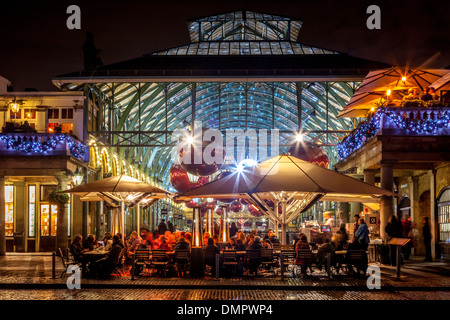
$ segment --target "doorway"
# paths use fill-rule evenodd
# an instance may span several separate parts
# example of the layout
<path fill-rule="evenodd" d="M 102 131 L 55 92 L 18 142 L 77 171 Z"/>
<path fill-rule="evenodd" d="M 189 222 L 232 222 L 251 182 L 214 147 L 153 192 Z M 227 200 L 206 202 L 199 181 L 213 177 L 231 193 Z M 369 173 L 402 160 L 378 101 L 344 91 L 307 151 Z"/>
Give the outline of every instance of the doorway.
<path fill-rule="evenodd" d="M 47 203 L 41 203 L 40 206 L 40 240 L 39 251 L 43 252 L 48 251 L 54 251 L 56 246 L 56 236 L 57 218 L 58 206 Z"/>

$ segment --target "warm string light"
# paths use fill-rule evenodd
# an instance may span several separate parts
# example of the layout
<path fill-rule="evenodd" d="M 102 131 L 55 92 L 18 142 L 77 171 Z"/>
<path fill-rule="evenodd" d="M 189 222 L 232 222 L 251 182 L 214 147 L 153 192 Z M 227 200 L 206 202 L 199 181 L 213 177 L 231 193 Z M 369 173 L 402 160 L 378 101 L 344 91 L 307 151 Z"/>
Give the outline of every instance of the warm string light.
<path fill-rule="evenodd" d="M 430 118 L 422 119 L 415 119 L 407 118 L 400 114 L 387 110 L 381 109 L 366 121 L 353 133 L 344 139 L 341 143 L 337 145 L 337 151 L 340 158 L 344 159 L 364 144 L 366 140 L 374 136 L 380 128 L 382 115 L 387 116 L 398 128 L 409 131 L 413 134 L 437 134 L 438 130 L 450 127 L 450 113 L 446 112 L 437 114 L 434 119 Z"/>

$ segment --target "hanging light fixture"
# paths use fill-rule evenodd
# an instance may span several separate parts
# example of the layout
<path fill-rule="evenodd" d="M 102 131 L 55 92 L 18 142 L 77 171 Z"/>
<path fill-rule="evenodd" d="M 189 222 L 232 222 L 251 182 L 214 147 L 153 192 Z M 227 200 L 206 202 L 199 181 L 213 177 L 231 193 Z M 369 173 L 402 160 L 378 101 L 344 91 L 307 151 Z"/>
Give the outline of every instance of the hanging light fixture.
<path fill-rule="evenodd" d="M 81 184 L 83 180 L 83 176 L 78 167 L 77 168 L 72 178 L 72 180 L 75 186 L 77 186 Z"/>
<path fill-rule="evenodd" d="M 10 107 L 12 113 L 17 113 L 19 110 L 20 105 L 19 101 L 18 101 L 15 99 L 9 103 L 9 107 Z"/>

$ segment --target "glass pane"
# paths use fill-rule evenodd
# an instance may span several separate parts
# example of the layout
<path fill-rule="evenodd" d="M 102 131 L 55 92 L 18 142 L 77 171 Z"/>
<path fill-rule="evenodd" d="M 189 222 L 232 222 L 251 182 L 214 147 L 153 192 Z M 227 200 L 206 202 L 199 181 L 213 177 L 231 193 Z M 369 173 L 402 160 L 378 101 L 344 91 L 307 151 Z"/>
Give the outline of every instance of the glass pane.
<path fill-rule="evenodd" d="M 51 236 L 56 236 L 57 222 L 57 213 L 58 209 L 57 205 L 51 205 Z"/>
<path fill-rule="evenodd" d="M 41 236 L 49 236 L 50 221 L 49 220 L 49 205 L 47 204 L 43 205 L 41 205 Z"/>
<path fill-rule="evenodd" d="M 36 187 L 34 186 L 29 186 L 29 237 L 34 237 L 35 235 L 35 203 Z"/>
<path fill-rule="evenodd" d="M 13 205 L 14 199 L 14 188 L 15 187 L 7 185 L 9 186 L 5 186 L 5 226 L 6 236 L 13 236 L 14 226 L 14 209 Z"/>

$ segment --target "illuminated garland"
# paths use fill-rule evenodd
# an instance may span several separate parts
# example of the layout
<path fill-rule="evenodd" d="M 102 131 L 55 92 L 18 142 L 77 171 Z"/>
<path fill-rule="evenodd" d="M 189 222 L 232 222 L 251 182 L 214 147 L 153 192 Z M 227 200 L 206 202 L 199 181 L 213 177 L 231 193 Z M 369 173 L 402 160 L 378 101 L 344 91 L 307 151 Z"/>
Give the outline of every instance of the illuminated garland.
<path fill-rule="evenodd" d="M 40 140 L 40 136 L 35 137 L 39 141 L 35 141 L 32 136 L 28 137 L 17 137 L 6 135 L 0 135 L 0 139 L 4 141 L 7 149 L 11 149 L 17 151 L 28 153 L 38 153 L 42 154 L 55 149 L 59 143 L 67 142 L 69 149 L 70 154 L 74 157 L 78 159 L 83 160 L 85 156 L 85 147 L 83 144 L 75 142 L 71 137 L 63 135 L 53 135 L 42 142 Z"/>
<path fill-rule="evenodd" d="M 386 116 L 394 123 L 397 128 L 409 131 L 413 134 L 427 134 L 436 135 L 440 129 L 450 128 L 450 113 L 446 111 L 442 113 L 438 113 L 434 119 L 429 118 L 425 119 L 415 119 L 407 118 L 402 115 L 392 111 L 383 109 L 378 109 L 380 110 L 370 118 L 361 124 L 357 130 L 344 139 L 341 143 L 337 145 L 337 151 L 340 159 L 344 159 L 363 145 L 367 139 L 372 138 L 380 130 L 382 114 Z"/>

